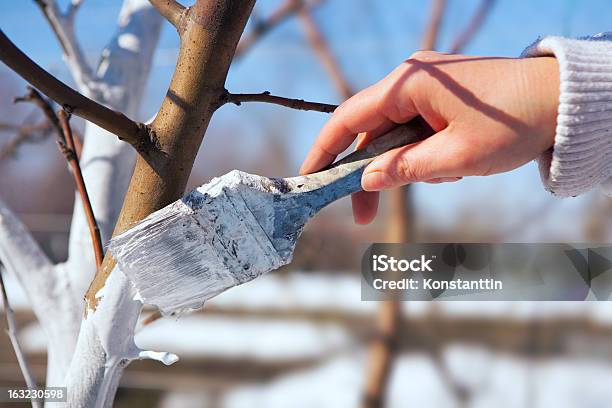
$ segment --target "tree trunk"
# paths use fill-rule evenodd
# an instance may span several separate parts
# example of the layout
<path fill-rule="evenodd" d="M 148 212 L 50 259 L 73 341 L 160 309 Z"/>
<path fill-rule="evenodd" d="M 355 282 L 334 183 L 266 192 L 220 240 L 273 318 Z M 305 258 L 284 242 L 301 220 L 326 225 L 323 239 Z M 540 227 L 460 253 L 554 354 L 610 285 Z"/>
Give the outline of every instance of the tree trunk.
<path fill-rule="evenodd" d="M 185 13 L 180 31 L 181 44 L 177 66 L 169 89 L 158 114 L 149 128 L 151 136 L 158 148 L 156 159 L 148 162 L 139 157 L 124 202 L 115 231 L 119 233 L 135 222 L 177 199 L 182 195 L 195 158 L 208 124 L 224 93 L 224 84 L 234 52 L 255 0 L 200 0 Z M 81 327 L 74 357 L 67 378 L 70 406 L 111 406 L 122 371 L 131 360 L 142 358 L 153 358 L 169 364 L 175 360 L 173 355 L 138 350 L 133 339 L 134 329 L 142 304 L 135 300 L 131 285 L 115 264 L 111 256 L 107 253 L 103 265 L 93 280 L 86 297 L 86 316 Z"/>

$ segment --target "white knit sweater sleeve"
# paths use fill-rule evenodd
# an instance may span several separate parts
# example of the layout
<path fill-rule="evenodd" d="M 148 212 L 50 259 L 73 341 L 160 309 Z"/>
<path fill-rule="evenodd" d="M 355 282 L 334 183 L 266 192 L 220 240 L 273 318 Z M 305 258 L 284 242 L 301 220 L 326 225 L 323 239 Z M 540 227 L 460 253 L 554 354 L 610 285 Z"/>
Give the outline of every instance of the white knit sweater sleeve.
<path fill-rule="evenodd" d="M 541 177 L 546 189 L 559 196 L 576 196 L 600 185 L 608 195 L 612 195 L 612 96 L 612 33 L 606 33 L 583 39 L 573 39 L 551 36 L 538 40 L 523 52 L 522 57 L 554 55 L 558 61 L 560 72 L 560 95 L 555 140 L 553 148 L 538 159 Z"/>

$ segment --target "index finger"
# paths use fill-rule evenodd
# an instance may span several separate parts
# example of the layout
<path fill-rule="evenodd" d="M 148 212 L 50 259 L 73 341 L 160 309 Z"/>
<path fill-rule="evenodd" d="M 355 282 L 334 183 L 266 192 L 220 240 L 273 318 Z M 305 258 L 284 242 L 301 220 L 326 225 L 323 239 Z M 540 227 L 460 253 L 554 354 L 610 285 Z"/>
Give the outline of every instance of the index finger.
<path fill-rule="evenodd" d="M 319 170 L 329 164 L 342 152 L 350 146 L 359 133 L 371 131 L 396 123 L 393 119 L 398 116 L 397 110 L 390 94 L 386 82 L 390 80 L 386 78 L 356 94 L 339 106 L 325 125 L 310 150 L 299 172 L 304 174 Z M 406 121 L 417 114 L 412 112 L 399 114 Z"/>

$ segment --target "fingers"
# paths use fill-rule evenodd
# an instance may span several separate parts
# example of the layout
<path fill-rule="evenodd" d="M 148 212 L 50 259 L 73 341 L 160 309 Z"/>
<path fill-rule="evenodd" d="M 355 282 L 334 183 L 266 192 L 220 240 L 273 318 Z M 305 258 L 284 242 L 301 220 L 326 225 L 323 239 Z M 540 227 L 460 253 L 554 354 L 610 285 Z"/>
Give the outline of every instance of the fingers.
<path fill-rule="evenodd" d="M 370 192 L 360 191 L 362 192 L 355 193 L 351 196 L 353 211 L 353 216 L 356 223 L 362 225 L 369 224 L 375 217 L 378 209 L 379 197 L 379 192 Z"/>
<path fill-rule="evenodd" d="M 366 168 L 362 177 L 362 185 L 365 191 L 377 191 L 415 182 L 421 181 L 441 179 L 445 181 L 449 178 L 461 177 L 472 173 L 468 163 L 474 162 L 469 158 L 469 150 L 466 150 L 460 134 L 449 127 L 424 141 L 392 150 L 379 156 Z"/>
<path fill-rule="evenodd" d="M 354 150 L 358 150 L 371 143 L 375 139 L 383 135 L 388 132 L 392 129 L 398 125 L 392 122 L 388 122 L 371 131 L 364 132 L 359 134 L 357 138 L 357 142 Z"/>
<path fill-rule="evenodd" d="M 395 123 L 390 118 L 401 117 L 405 122 L 417 115 L 413 108 L 406 108 L 404 103 L 403 112 L 398 113 L 398 109 L 392 98 L 395 98 L 389 90 L 394 76 L 389 76 L 376 84 L 356 94 L 338 107 L 332 116 L 323 128 L 307 156 L 300 170 L 302 174 L 314 172 L 331 163 L 337 155 L 351 145 L 357 134 L 382 129 L 389 129 Z"/>
<path fill-rule="evenodd" d="M 351 195 L 354 221 L 358 224 L 363 225 L 371 223 L 375 217 L 377 213 L 379 201 L 379 192 L 368 192 L 362 191 Z M 386 133 L 396 125 L 393 123 L 385 123 L 374 130 L 358 134 L 357 142 L 355 149 L 358 150 L 369 144 L 372 140 Z"/>

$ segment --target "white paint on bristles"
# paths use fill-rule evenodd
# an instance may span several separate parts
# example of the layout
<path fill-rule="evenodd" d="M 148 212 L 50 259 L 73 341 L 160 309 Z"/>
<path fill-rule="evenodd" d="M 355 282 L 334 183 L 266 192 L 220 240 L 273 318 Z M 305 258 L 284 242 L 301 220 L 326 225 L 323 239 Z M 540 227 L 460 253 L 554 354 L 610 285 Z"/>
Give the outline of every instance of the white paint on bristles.
<path fill-rule="evenodd" d="M 238 171 L 233 171 L 194 190 L 172 204 L 152 214 L 140 223 L 112 240 L 109 247 L 121 268 L 137 288 L 137 298 L 148 304 L 155 305 L 165 314 L 188 311 L 201 308 L 205 301 L 230 288 L 248 281 L 290 262 L 291 258 L 279 255 L 268 235 L 274 223 L 274 210 L 269 204 L 272 187 L 266 178 Z M 257 218 L 252 214 L 257 210 Z"/>

